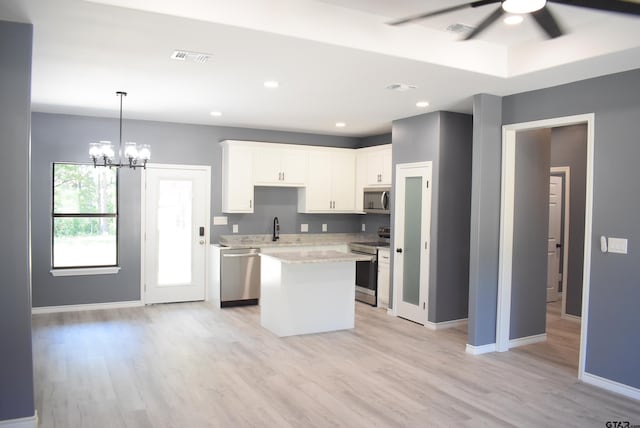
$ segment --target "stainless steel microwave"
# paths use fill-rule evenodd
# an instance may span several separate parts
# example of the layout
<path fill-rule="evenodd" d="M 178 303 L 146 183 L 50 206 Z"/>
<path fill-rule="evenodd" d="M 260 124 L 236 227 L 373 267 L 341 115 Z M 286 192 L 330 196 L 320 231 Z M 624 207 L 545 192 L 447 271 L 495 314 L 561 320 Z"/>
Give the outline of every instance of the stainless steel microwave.
<path fill-rule="evenodd" d="M 363 204 L 364 212 L 369 213 L 386 214 L 390 214 L 391 198 L 391 188 L 387 187 L 382 188 L 364 188 L 364 197 Z"/>

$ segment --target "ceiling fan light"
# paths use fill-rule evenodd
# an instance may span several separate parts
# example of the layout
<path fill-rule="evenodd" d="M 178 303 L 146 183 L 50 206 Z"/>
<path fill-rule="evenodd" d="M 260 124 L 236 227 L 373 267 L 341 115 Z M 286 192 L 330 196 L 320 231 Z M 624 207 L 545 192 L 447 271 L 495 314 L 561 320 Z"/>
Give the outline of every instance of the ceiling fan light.
<path fill-rule="evenodd" d="M 502 7 L 506 12 L 514 14 L 522 14 L 534 12 L 543 8 L 546 4 L 546 0 L 506 0 L 502 2 Z"/>
<path fill-rule="evenodd" d="M 517 25 L 523 22 L 524 18 L 520 15 L 510 15 L 505 18 L 504 18 L 503 22 L 508 25 Z"/>

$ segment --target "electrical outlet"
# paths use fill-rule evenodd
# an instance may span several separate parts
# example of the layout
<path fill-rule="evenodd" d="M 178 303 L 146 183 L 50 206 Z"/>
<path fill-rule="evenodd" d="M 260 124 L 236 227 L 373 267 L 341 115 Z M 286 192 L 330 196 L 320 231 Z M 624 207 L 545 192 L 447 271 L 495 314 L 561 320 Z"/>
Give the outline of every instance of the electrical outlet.
<path fill-rule="evenodd" d="M 322 232 L 327 232 L 328 228 L 327 229 L 327 224 L 322 224 Z"/>
<path fill-rule="evenodd" d="M 238 226 L 237 224 L 233 224 L 232 229 L 233 233 L 238 233 Z"/>
<path fill-rule="evenodd" d="M 361 227 L 361 231 L 364 232 L 366 231 L 366 225 L 363 223 Z"/>
<path fill-rule="evenodd" d="M 301 224 L 300 229 L 301 232 L 308 232 L 308 224 Z"/>

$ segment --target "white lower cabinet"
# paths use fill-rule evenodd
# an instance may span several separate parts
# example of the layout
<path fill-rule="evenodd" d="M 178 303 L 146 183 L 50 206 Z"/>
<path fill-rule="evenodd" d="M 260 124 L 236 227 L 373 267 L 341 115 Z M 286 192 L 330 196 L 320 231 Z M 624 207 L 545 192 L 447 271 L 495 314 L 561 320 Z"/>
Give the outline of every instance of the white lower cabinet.
<path fill-rule="evenodd" d="M 355 212 L 355 154 L 349 151 L 337 149 L 335 150 L 317 150 L 309 153 L 308 166 L 307 187 L 299 190 L 298 205 L 298 212 L 311 213 Z"/>
<path fill-rule="evenodd" d="M 377 307 L 389 308 L 390 279 L 390 249 L 378 249 L 378 268 L 377 291 Z"/>

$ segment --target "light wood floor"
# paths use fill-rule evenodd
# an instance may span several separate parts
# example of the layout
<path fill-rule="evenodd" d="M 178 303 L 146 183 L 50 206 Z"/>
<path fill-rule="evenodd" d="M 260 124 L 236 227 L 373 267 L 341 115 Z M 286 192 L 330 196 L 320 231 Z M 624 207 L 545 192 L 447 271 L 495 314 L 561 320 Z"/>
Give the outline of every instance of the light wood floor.
<path fill-rule="evenodd" d="M 34 316 L 33 329 L 37 408 L 42 427 L 278 427 L 343 426 L 347 427 L 518 426 L 604 427 L 607 420 L 626 420 L 640 424 L 640 403 L 577 382 L 577 324 L 557 318 L 548 343 L 531 345 L 510 352 L 472 356 L 465 353 L 466 333 L 464 327 L 434 332 L 362 304 L 357 304 L 355 330 L 279 339 L 259 326 L 259 307 L 215 309 L 203 302 L 124 309 Z"/>

